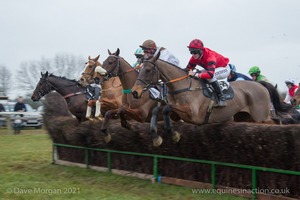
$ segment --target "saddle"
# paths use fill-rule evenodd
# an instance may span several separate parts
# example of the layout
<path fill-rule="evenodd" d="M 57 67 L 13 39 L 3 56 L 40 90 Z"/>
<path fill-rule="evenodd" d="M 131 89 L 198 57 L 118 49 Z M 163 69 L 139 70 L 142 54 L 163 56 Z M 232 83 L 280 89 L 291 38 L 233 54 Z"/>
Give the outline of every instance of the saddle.
<path fill-rule="evenodd" d="M 220 80 L 218 80 L 220 86 L 222 90 L 225 100 L 229 100 L 233 98 L 234 96 L 234 92 L 228 81 L 224 79 Z M 201 84 L 203 89 L 203 95 L 213 100 L 216 100 L 216 93 L 215 93 L 213 88 L 209 82 L 203 79 L 200 79 Z"/>

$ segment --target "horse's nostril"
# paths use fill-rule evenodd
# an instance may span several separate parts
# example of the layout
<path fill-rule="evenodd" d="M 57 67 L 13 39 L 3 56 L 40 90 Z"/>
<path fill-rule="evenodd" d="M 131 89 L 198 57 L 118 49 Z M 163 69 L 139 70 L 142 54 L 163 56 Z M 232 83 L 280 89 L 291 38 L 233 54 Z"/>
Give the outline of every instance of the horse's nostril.
<path fill-rule="evenodd" d="M 136 91 L 133 91 L 132 94 L 134 98 L 138 98 L 138 95 Z"/>

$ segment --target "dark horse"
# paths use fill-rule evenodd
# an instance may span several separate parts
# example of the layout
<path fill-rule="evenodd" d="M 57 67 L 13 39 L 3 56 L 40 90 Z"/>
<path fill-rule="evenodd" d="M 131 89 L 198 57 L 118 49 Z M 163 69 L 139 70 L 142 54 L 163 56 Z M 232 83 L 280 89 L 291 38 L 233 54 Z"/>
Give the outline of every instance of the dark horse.
<path fill-rule="evenodd" d="M 52 74 L 48 74 L 48 70 L 45 74 L 41 73 L 41 77 L 31 97 L 32 101 L 38 101 L 45 95 L 51 92 L 51 91 L 55 91 L 61 95 L 63 96 L 67 103 L 69 111 L 77 118 L 79 122 L 85 121 L 86 119 L 85 114 L 86 116 L 86 111 L 87 103 L 85 95 L 86 89 L 86 88 L 82 86 L 75 80 L 71 80 L 64 77 L 62 77 L 56 76 Z"/>

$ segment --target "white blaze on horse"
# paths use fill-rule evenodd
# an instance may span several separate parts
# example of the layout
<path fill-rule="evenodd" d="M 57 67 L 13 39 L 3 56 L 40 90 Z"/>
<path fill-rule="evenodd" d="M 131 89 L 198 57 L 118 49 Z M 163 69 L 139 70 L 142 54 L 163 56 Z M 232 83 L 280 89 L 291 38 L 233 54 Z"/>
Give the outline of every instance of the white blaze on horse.
<path fill-rule="evenodd" d="M 100 56 L 99 54 L 98 56 L 94 58 L 88 57 L 88 62 L 87 60 L 85 68 L 80 79 L 80 84 L 88 88 L 87 90 L 91 92 L 91 99 L 89 99 L 87 106 L 86 114 L 86 118 L 92 120 L 91 116 L 92 108 L 95 105 L 95 113 L 94 118 L 101 120 L 104 118 L 101 111 L 102 105 L 103 103 L 106 108 L 113 109 L 118 108 L 121 104 L 121 94 L 122 96 L 121 88 L 121 84 L 119 79 L 105 80 L 104 75 L 108 72 L 100 66 L 103 66 L 98 60 Z M 109 110 L 106 109 L 104 113 Z"/>

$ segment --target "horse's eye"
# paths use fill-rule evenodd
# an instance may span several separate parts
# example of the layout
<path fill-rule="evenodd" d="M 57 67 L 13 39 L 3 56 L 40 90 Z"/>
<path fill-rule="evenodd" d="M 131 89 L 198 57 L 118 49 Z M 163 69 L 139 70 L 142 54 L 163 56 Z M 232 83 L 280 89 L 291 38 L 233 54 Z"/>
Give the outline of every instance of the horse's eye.
<path fill-rule="evenodd" d="M 151 72 L 151 69 L 148 68 L 144 71 L 148 72 Z"/>
<path fill-rule="evenodd" d="M 109 61 L 111 62 L 108 62 L 109 65 L 113 64 L 113 62 Z"/>

